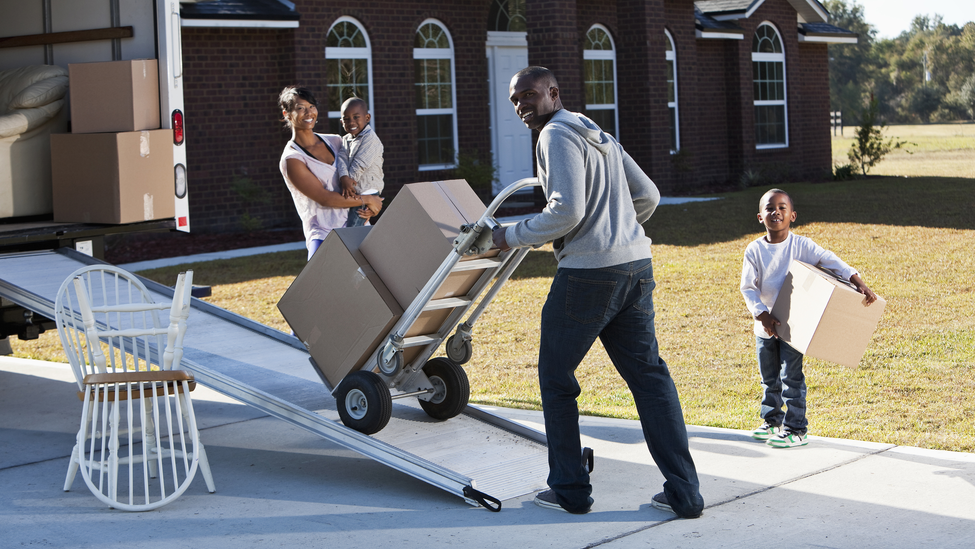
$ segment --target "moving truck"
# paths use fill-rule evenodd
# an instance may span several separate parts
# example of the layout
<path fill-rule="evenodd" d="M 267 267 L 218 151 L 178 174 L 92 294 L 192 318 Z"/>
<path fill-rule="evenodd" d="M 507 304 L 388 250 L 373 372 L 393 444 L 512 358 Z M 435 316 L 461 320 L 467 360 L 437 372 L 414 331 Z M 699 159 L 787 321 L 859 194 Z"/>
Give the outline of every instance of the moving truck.
<path fill-rule="evenodd" d="M 140 231 L 190 231 L 183 102 L 179 0 L 0 0 L 0 102 L 0 154 L 0 282 L 3 278 L 2 256 L 69 248 L 102 259 L 105 236 Z M 54 324 L 12 303 L 0 293 L 0 355 L 9 350 L 7 335 L 30 339 Z M 29 70 L 32 76 L 38 69 L 45 74 L 30 90 L 8 89 Z M 126 111 L 135 112 L 136 126 L 112 128 L 110 118 Z M 67 80 L 67 90 L 59 106 L 53 99 Z M 56 113 L 51 120 L 36 125 L 41 112 Z"/>

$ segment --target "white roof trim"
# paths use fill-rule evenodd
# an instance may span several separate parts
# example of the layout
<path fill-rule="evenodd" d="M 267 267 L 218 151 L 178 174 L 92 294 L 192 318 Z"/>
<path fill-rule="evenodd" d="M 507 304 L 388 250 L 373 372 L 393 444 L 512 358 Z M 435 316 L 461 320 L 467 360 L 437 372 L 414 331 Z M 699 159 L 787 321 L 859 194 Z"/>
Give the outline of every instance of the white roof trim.
<path fill-rule="evenodd" d="M 824 10 L 816 0 L 789 0 L 797 12 L 797 17 L 800 22 L 828 22 L 828 12 Z M 816 17 L 819 19 L 811 19 Z"/>
<path fill-rule="evenodd" d="M 194 19 L 180 18 L 181 27 L 213 27 L 236 28 L 299 28 L 299 21 L 254 20 L 239 20 L 217 19 Z"/>
<path fill-rule="evenodd" d="M 744 18 L 749 18 L 764 2 L 764 0 L 760 0 L 756 2 L 755 2 L 745 14 Z"/>
<path fill-rule="evenodd" d="M 764 2 L 764 0 L 759 0 L 753 4 L 743 13 L 739 13 L 719 15 L 707 15 L 716 21 L 725 21 L 743 19 L 748 19 Z"/>
<path fill-rule="evenodd" d="M 700 30 L 696 30 L 695 34 L 696 38 L 711 39 L 728 39 L 743 40 L 744 37 L 743 33 L 709 32 L 705 33 Z"/>
<path fill-rule="evenodd" d="M 850 37 L 844 36 L 807 36 L 800 33 L 798 36 L 798 41 L 801 42 L 837 44 L 858 44 L 858 37 L 854 36 Z"/>

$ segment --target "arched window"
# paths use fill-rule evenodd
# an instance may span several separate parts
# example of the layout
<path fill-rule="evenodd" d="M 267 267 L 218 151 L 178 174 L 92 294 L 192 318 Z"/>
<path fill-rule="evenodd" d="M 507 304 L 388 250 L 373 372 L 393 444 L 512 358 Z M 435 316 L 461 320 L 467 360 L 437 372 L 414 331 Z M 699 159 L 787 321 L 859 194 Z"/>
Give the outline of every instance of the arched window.
<path fill-rule="evenodd" d="M 616 77 L 615 62 L 615 51 L 613 41 L 607 29 L 600 25 L 593 25 L 587 33 L 584 48 L 585 114 L 598 124 L 603 130 L 618 138 L 617 129 L 617 102 L 615 82 Z"/>
<path fill-rule="evenodd" d="M 676 52 L 672 36 L 665 28 L 665 34 L 667 39 L 666 48 L 666 59 L 667 69 L 666 76 L 667 80 L 670 133 L 670 148 L 672 153 L 676 153 L 680 148 L 679 121 L 678 102 Z"/>
<path fill-rule="evenodd" d="M 350 97 L 359 97 L 366 100 L 371 111 L 373 110 L 371 78 L 371 47 L 368 37 L 360 24 L 354 19 L 347 17 L 341 17 L 333 25 L 328 32 L 325 51 L 326 63 L 326 90 L 328 117 L 328 129 L 330 133 L 341 134 L 340 112 L 341 104 Z M 371 121 L 375 125 L 375 115 Z"/>
<path fill-rule="evenodd" d="M 526 0 L 494 0 L 489 10 L 488 31 L 519 32 L 527 32 L 527 24 L 525 15 L 526 11 Z"/>
<path fill-rule="evenodd" d="M 439 21 L 427 20 L 422 23 L 416 33 L 413 54 L 414 59 L 419 169 L 424 170 L 452 168 L 455 163 L 457 132 L 455 98 L 453 45 L 449 33 Z"/>
<path fill-rule="evenodd" d="M 778 148 L 788 146 L 786 98 L 785 57 L 781 40 L 775 28 L 770 23 L 762 23 L 758 28 L 753 38 L 752 56 L 754 95 L 756 148 Z"/>

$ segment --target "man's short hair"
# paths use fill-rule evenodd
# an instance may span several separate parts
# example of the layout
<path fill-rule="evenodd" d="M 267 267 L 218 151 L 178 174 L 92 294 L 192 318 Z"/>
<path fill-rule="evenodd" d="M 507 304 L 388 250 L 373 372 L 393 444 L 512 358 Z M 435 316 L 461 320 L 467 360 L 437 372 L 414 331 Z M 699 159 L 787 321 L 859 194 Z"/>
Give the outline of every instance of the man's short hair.
<path fill-rule="evenodd" d="M 558 87 L 558 83 L 553 71 L 545 67 L 539 66 L 529 66 L 517 72 L 514 76 L 514 78 L 518 78 L 527 77 L 531 78 L 533 82 L 547 81 L 549 87 Z"/>

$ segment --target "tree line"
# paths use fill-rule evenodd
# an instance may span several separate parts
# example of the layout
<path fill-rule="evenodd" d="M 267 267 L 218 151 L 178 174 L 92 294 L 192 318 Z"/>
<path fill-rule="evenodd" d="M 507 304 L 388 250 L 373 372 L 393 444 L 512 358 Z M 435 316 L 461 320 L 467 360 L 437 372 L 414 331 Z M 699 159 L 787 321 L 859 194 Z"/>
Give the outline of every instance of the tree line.
<path fill-rule="evenodd" d="M 829 44 L 830 92 L 831 110 L 842 111 L 845 124 L 858 124 L 872 100 L 876 100 L 876 114 L 879 122 L 886 124 L 905 124 L 975 120 L 975 22 L 969 22 L 961 26 L 944 24 L 941 15 L 918 15 L 912 20 L 911 28 L 892 39 L 877 39 L 875 28 L 864 19 L 863 7 L 854 0 L 825 0 L 824 5 L 830 13 L 830 24 L 859 34 L 858 44 Z"/>

